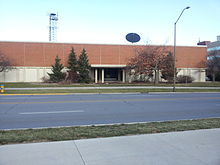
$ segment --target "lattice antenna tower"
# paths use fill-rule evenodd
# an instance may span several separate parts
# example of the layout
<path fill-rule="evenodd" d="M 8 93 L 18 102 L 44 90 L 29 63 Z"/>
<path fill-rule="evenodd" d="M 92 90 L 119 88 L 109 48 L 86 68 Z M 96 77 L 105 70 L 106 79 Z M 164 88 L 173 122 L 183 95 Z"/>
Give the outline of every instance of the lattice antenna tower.
<path fill-rule="evenodd" d="M 57 27 L 58 15 L 59 14 L 51 13 L 50 12 L 49 19 L 49 41 L 51 42 L 55 42 L 56 40 Z"/>

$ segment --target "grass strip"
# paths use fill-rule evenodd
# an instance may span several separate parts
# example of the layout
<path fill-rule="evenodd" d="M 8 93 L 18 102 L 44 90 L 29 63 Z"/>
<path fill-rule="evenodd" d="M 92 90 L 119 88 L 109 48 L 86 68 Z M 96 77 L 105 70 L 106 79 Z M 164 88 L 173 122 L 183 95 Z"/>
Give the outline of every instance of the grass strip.
<path fill-rule="evenodd" d="M 69 140 L 84 139 L 90 138 L 107 137 L 119 136 L 132 135 L 142 134 L 159 133 L 168 132 L 181 131 L 192 130 L 203 129 L 220 128 L 220 118 L 211 118 L 207 119 L 183 120 L 176 121 L 154 122 L 147 123 L 131 124 L 118 124 L 114 125 L 92 126 L 84 126 L 68 127 L 52 128 L 36 129 L 14 130 L 0 130 L 0 145 L 8 144 L 25 143 L 38 142 L 61 141 Z"/>
<path fill-rule="evenodd" d="M 96 84 L 90 83 L 92 84 L 71 84 L 53 83 L 40 83 L 16 82 L 12 83 L 6 82 L 0 82 L 0 84 L 4 84 L 5 86 L 5 88 L 25 88 L 44 87 L 92 87 L 102 87 L 127 86 L 154 86 L 171 87 L 174 85 L 171 83 L 161 83 L 156 85 L 153 83 L 114 83 Z M 191 83 L 186 83 L 176 84 L 177 87 L 220 87 L 220 82 L 195 82 Z"/>
<path fill-rule="evenodd" d="M 46 89 L 45 90 L 41 89 L 43 90 L 10 90 L 3 92 L 5 93 L 0 93 L 0 95 L 7 94 L 37 94 L 54 93 L 134 93 L 132 92 L 137 93 L 135 92 L 141 93 L 158 92 L 172 92 L 172 89 L 48 89 L 50 90 Z M 220 89 L 176 89 L 176 92 L 220 92 Z"/>

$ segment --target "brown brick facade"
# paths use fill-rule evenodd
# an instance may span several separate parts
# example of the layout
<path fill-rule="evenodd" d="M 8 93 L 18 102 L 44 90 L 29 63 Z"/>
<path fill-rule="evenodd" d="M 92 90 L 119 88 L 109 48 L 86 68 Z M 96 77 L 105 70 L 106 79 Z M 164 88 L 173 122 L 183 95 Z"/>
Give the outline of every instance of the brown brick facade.
<path fill-rule="evenodd" d="M 85 48 L 87 52 L 89 59 L 90 64 L 103 65 L 126 65 L 129 58 L 135 55 L 136 50 L 144 46 L 122 45 L 115 45 L 93 44 L 79 44 L 57 43 L 46 43 L 24 42 L 0 42 L 0 52 L 6 55 L 11 61 L 14 66 L 47 67 L 51 66 L 54 62 L 55 56 L 58 55 L 64 65 L 66 65 L 69 53 L 72 47 L 74 48 L 77 55 L 79 55 L 82 49 Z M 177 68 L 205 68 L 205 63 L 207 56 L 207 47 L 198 47 L 178 46 L 176 50 Z M 173 47 L 169 46 L 167 48 L 171 51 L 173 51 Z"/>

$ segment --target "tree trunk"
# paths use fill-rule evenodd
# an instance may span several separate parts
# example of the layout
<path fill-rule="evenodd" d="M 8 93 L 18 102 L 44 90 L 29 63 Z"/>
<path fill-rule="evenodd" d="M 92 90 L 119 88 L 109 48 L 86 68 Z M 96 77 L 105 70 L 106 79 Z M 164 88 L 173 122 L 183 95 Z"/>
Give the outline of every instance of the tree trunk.
<path fill-rule="evenodd" d="M 155 70 L 155 79 L 154 83 L 157 84 L 159 84 L 159 70 Z"/>
<path fill-rule="evenodd" d="M 215 73 L 212 73 L 212 82 L 215 82 Z"/>

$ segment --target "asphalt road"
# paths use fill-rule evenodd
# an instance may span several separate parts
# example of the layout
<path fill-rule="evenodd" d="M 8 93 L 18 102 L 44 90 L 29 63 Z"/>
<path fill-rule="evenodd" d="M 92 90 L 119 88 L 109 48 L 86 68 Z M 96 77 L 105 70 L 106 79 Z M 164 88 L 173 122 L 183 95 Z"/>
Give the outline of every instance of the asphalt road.
<path fill-rule="evenodd" d="M 162 121 L 170 120 L 191 119 L 216 117 L 220 117 L 220 93 L 166 93 L 162 94 L 95 94 L 61 95 L 35 95 L 13 96 L 0 96 L 0 129 L 11 129 L 30 128 L 49 127 L 66 126 L 100 124 L 125 123 L 139 122 Z"/>

